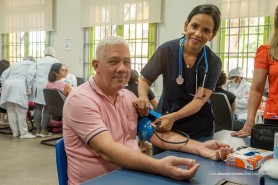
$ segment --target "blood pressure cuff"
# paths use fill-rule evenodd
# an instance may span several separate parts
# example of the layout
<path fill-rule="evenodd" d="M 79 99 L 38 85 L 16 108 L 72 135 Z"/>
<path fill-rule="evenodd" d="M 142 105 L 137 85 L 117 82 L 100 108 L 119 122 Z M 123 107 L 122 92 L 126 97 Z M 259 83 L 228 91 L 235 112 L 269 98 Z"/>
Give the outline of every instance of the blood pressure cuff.
<path fill-rule="evenodd" d="M 157 118 L 161 117 L 161 114 L 158 113 L 151 110 L 149 111 L 149 116 L 139 117 L 137 129 L 137 134 L 140 140 L 143 140 L 150 141 L 151 136 L 152 136 L 155 131 L 155 128 L 151 126 L 151 123 L 157 119 Z"/>

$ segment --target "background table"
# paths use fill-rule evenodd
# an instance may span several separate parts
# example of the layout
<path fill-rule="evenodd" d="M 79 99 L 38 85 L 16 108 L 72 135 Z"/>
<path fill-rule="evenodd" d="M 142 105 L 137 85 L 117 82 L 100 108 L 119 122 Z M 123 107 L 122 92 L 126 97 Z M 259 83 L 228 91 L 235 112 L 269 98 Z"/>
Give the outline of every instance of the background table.
<path fill-rule="evenodd" d="M 190 179 L 191 180 L 178 181 L 165 177 L 157 175 L 129 170 L 123 169 L 116 170 L 99 177 L 89 180 L 81 185 L 125 185 L 123 184 L 132 185 L 183 185 L 187 184 L 196 185 L 213 185 L 217 183 L 223 179 L 226 179 L 237 182 L 250 185 L 259 185 L 259 181 L 261 176 L 258 172 L 231 166 L 227 166 L 224 162 L 220 161 L 214 161 L 202 158 L 202 157 L 185 153 L 172 151 L 167 151 L 154 156 L 156 158 L 162 158 L 170 155 L 175 156 L 194 159 L 201 164 L 194 178 Z M 229 144 L 236 149 L 237 147 L 244 146 L 250 146 L 250 138 L 241 138 L 231 137 L 230 134 L 232 132 L 223 130 L 213 135 L 214 136 L 201 139 L 202 141 L 210 139 L 217 139 Z M 278 181 L 265 176 L 265 185 L 277 185 Z"/>

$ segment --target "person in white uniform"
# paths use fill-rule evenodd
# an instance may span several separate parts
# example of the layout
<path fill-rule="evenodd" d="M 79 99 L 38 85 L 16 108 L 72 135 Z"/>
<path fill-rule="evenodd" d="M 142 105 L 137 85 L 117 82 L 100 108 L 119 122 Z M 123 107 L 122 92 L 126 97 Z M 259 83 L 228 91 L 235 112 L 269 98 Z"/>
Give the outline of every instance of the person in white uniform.
<path fill-rule="evenodd" d="M 52 135 L 47 132 L 48 124 L 48 122 L 50 115 L 47 113 L 45 105 L 45 101 L 44 97 L 43 90 L 48 82 L 48 76 L 51 66 L 55 63 L 61 63 L 58 59 L 54 58 L 55 56 L 55 51 L 53 47 L 47 47 L 44 52 L 44 57 L 40 59 L 37 63 L 37 64 L 32 65 L 30 70 L 28 71 L 27 78 L 28 91 L 30 94 L 30 101 L 32 101 L 35 103 L 34 114 L 34 118 L 35 124 L 37 131 L 36 135 L 40 137 L 44 137 Z"/>
<path fill-rule="evenodd" d="M 245 122 L 247 118 L 248 98 L 250 93 L 251 87 L 251 83 L 248 82 L 243 76 L 242 68 L 238 67 L 237 67 L 233 69 L 228 73 L 228 78 L 230 81 L 230 83 L 228 85 L 229 91 L 233 93 L 236 97 L 235 104 L 235 113 L 234 111 L 235 119 L 235 127 L 240 130 L 244 125 Z"/>
<path fill-rule="evenodd" d="M 0 103 L 0 106 L 6 109 L 7 111 L 9 123 L 14 137 L 20 136 L 20 138 L 25 139 L 31 139 L 37 137 L 28 132 L 28 127 L 26 121 L 26 116 L 28 109 L 28 105 L 27 86 L 26 82 L 27 72 L 31 65 L 35 63 L 35 59 L 32 57 L 26 57 L 21 62 L 17 62 L 12 65 L 2 73 L 1 78 L 1 82 L 3 86 Z"/>
<path fill-rule="evenodd" d="M 4 109 L 0 107 L 0 124 L 7 124 L 8 122 L 7 116 L 7 112 L 6 109 Z M 0 60 L 0 77 L 4 71 L 8 68 L 10 67 L 10 62 L 8 60 L 2 59 L 4 60 Z M 0 82 L 0 96 L 1 98 L 2 85 Z"/>
<path fill-rule="evenodd" d="M 69 68 L 66 64 L 65 68 L 66 66 L 66 77 L 64 78 L 64 82 L 68 83 L 69 84 L 73 87 L 77 87 L 77 81 L 76 76 L 70 73 L 69 70 Z"/>

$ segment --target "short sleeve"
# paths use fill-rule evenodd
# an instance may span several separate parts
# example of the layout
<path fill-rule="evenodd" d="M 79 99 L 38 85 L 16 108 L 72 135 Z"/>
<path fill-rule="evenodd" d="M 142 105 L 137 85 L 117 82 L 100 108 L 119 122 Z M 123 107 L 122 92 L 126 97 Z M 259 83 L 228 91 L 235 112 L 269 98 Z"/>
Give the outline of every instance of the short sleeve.
<path fill-rule="evenodd" d="M 166 48 L 160 46 L 155 52 L 151 58 L 141 71 L 142 76 L 148 80 L 149 81 L 154 82 L 157 78 L 162 72 L 162 65 L 163 61 L 162 59 L 167 57 L 164 57 L 167 52 L 168 51 L 164 49 Z"/>
<path fill-rule="evenodd" d="M 257 69 L 268 69 L 269 63 L 268 65 L 269 59 L 269 54 L 268 56 L 269 46 L 267 45 L 264 45 L 260 46 L 257 50 L 254 60 L 255 60 L 254 63 L 254 68 Z"/>
<path fill-rule="evenodd" d="M 107 128 L 104 123 L 103 121 L 103 117 L 101 115 L 101 111 L 98 105 L 92 98 L 87 95 L 83 94 L 85 93 L 80 93 L 79 95 L 75 95 L 68 97 L 64 107 L 64 112 L 66 112 L 67 116 L 64 116 L 66 124 L 73 129 L 76 134 L 86 143 L 88 143 L 90 139 L 99 133 L 103 131 L 107 130 Z"/>
<path fill-rule="evenodd" d="M 149 88 L 148 95 L 149 100 L 153 100 L 155 97 L 155 96 L 152 90 L 150 89 Z"/>

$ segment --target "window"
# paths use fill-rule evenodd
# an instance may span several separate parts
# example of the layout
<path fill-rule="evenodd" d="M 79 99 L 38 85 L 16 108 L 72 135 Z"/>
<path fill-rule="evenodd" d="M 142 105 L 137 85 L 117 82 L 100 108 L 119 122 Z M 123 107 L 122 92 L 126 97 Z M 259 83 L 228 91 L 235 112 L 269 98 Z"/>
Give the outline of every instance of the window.
<path fill-rule="evenodd" d="M 50 42 L 51 32 L 39 31 L 37 32 L 23 32 L 15 33 L 3 34 L 1 35 L 2 51 L 2 58 L 9 60 L 11 64 L 15 62 L 20 61 L 26 56 L 32 56 L 37 60 L 43 57 L 44 55 L 43 53 L 44 49 L 50 45 Z"/>
<path fill-rule="evenodd" d="M 90 75 L 94 73 L 94 72 L 91 66 L 91 62 L 95 55 L 96 46 L 100 40 L 108 36 L 117 35 L 121 36 L 126 39 L 130 46 L 131 56 L 132 62 L 131 60 L 131 65 L 132 69 L 139 71 L 144 67 L 150 57 L 151 57 L 155 50 L 156 32 L 156 24 L 154 23 L 151 24 L 147 23 L 135 23 L 133 24 L 116 25 L 108 26 L 97 26 L 90 28 L 85 28 L 84 35 L 84 42 L 85 40 L 84 47 L 84 75 L 85 79 L 88 79 Z"/>
<path fill-rule="evenodd" d="M 156 23 L 161 22 L 161 0 L 136 0 L 128 1 L 124 0 L 116 1 L 83 0 L 82 0 L 81 3 L 81 25 L 84 29 L 83 58 L 83 75 L 84 79 L 88 79 L 89 75 L 94 74 L 91 64 L 92 59 L 94 58 L 96 46 L 100 40 L 108 36 L 117 35 L 121 36 L 129 42 L 132 61 L 132 69 L 139 71 L 141 70 L 155 51 L 156 31 L 157 30 Z"/>
<path fill-rule="evenodd" d="M 223 20 L 218 33 L 218 41 L 216 49 L 216 53 L 221 59 L 223 63 L 223 70 L 227 72 L 236 67 L 241 67 L 243 70 L 245 78 L 246 76 L 249 80 L 253 78 L 254 62 L 254 58 L 257 48 L 262 44 L 268 44 L 268 39 L 273 29 L 273 17 L 267 17 L 252 17 L 248 18 L 226 19 Z"/>

